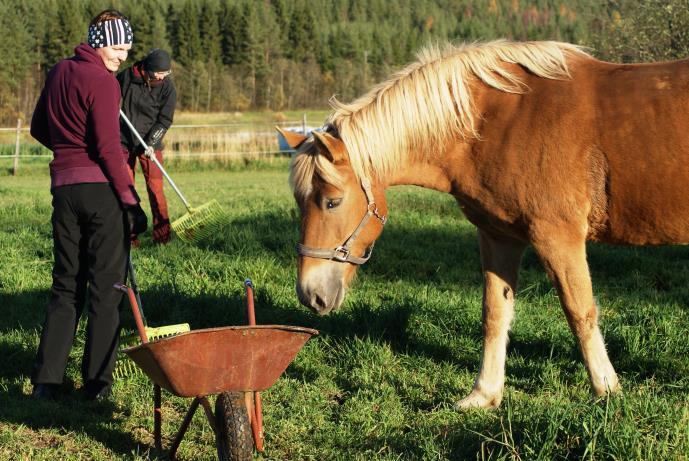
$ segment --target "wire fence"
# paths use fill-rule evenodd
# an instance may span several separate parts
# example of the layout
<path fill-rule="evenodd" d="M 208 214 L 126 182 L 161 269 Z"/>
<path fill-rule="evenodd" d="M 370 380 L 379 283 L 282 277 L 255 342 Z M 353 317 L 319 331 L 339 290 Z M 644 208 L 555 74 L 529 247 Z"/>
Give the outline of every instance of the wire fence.
<path fill-rule="evenodd" d="M 164 151 L 167 160 L 190 160 L 203 161 L 260 159 L 291 155 L 294 151 L 289 147 L 274 127 L 305 133 L 316 128 L 308 125 L 305 113 L 301 120 L 243 122 L 198 124 L 174 124 L 164 138 Z M 7 167 L 4 161 L 10 161 L 12 174 L 16 175 L 21 163 L 29 159 L 43 160 L 52 159 L 52 153 L 29 135 L 29 128 L 25 126 L 22 120 L 18 120 L 16 127 L 0 127 L 0 159 L 3 163 L 2 167 Z"/>

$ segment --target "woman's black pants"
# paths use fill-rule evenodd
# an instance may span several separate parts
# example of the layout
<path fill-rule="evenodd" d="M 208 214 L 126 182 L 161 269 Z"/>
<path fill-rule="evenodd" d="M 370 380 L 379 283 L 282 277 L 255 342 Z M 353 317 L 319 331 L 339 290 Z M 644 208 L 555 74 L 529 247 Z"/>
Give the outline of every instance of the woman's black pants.
<path fill-rule="evenodd" d="M 53 209 L 52 220 L 54 247 L 54 260 L 52 294 L 47 309 L 32 379 L 33 383 L 57 384 L 62 383 L 65 369 L 80 317 L 85 307 L 87 315 L 86 339 L 81 369 L 84 383 L 111 383 L 117 350 L 120 325 L 119 307 L 123 295 L 112 286 L 125 281 L 129 245 L 128 232 L 125 232 L 126 217 L 111 186 L 107 183 L 89 183 L 61 186 L 53 189 Z"/>

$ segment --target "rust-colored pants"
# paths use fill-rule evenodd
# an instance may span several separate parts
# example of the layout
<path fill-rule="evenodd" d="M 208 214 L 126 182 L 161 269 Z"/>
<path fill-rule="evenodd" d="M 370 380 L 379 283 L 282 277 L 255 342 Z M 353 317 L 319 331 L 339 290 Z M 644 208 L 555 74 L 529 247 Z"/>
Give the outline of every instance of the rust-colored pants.
<path fill-rule="evenodd" d="M 167 204 L 163 189 L 163 174 L 153 161 L 148 159 L 144 155 L 138 156 L 129 151 L 128 161 L 129 169 L 132 179 L 134 180 L 136 164 L 136 159 L 138 158 L 144 176 L 149 198 L 153 220 L 153 240 L 155 243 L 164 244 L 169 242 L 171 237 L 171 231 Z M 158 161 L 162 164 L 163 158 L 161 150 L 155 150 L 155 155 Z"/>

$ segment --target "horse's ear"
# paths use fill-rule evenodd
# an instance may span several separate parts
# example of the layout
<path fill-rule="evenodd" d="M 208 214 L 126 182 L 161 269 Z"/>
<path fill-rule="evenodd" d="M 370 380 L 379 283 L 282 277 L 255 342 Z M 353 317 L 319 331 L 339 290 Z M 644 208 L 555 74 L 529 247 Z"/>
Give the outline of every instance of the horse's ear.
<path fill-rule="evenodd" d="M 294 131 L 283 130 L 279 127 L 276 126 L 275 128 L 286 141 L 291 148 L 296 150 L 307 138 L 307 136 L 302 135 L 298 133 L 292 132 Z"/>
<path fill-rule="evenodd" d="M 322 132 L 314 131 L 313 133 L 315 142 L 322 154 L 326 156 L 332 163 L 337 163 L 347 159 L 346 151 L 344 143 L 339 139 L 326 132 Z"/>

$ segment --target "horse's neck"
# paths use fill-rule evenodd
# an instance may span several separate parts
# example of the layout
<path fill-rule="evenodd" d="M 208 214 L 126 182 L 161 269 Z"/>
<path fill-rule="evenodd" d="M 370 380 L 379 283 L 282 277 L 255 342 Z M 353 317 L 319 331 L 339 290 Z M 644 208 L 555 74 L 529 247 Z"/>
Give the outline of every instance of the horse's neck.
<path fill-rule="evenodd" d="M 444 192 L 450 192 L 451 188 L 451 182 L 446 171 L 442 169 L 438 166 L 430 163 L 412 163 L 397 172 L 387 185 L 389 186 L 398 185 L 414 185 Z"/>

